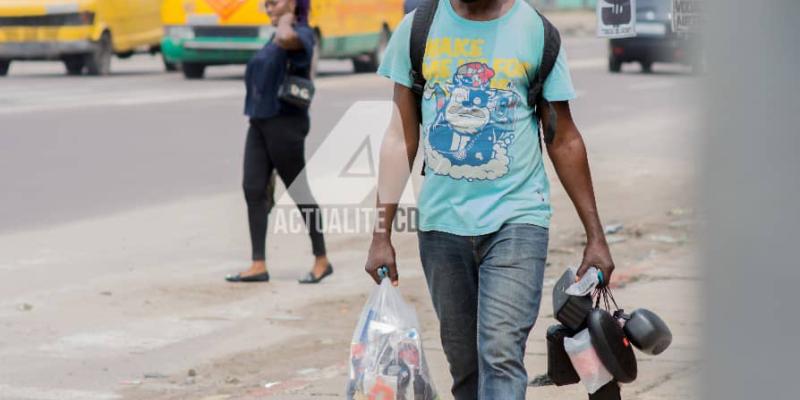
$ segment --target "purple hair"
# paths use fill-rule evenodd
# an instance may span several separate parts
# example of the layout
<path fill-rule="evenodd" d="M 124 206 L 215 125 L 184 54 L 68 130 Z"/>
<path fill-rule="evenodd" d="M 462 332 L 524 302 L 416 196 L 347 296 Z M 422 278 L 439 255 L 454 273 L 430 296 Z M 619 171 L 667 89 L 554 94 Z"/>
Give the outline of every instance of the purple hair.
<path fill-rule="evenodd" d="M 310 0 L 296 0 L 295 13 L 297 23 L 304 24 L 308 24 L 308 18 L 310 10 Z"/>

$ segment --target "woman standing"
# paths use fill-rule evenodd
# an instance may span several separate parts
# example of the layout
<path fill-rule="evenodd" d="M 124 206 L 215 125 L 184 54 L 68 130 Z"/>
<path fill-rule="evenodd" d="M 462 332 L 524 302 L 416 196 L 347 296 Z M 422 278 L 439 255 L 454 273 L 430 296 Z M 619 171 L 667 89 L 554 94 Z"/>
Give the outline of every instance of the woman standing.
<path fill-rule="evenodd" d="M 305 164 L 304 143 L 309 130 L 309 115 L 306 107 L 294 105 L 280 99 L 279 90 L 289 74 L 308 79 L 311 73 L 315 36 L 308 24 L 309 0 L 266 0 L 265 7 L 276 32 L 272 40 L 254 56 L 248 64 L 245 80 L 247 87 L 245 111 L 250 123 L 245 146 L 243 188 L 247 204 L 252 248 L 252 265 L 247 271 L 225 277 L 229 282 L 265 282 L 270 280 L 266 264 L 265 246 L 269 213 L 272 206 L 268 190 L 273 170 L 277 171 L 304 218 L 310 235 L 315 262 L 309 274 L 301 279 L 299 283 L 317 283 L 334 272 L 326 256 L 325 244 L 321 229 L 321 220 L 319 208 L 311 193 L 304 171 Z"/>

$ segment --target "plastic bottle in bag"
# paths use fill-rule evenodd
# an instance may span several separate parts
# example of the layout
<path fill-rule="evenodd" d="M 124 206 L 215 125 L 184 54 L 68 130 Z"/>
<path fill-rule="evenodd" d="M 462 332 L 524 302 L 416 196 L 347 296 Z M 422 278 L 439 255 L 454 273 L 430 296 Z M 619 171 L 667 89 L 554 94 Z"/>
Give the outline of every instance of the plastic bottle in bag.
<path fill-rule="evenodd" d="M 380 285 L 376 287 L 365 305 L 353 334 L 349 363 L 350 369 L 347 396 L 347 400 L 437 400 L 438 397 L 428 370 L 423 351 L 418 322 L 415 310 L 403 300 L 398 288 L 392 286 L 388 279 L 384 279 Z"/>

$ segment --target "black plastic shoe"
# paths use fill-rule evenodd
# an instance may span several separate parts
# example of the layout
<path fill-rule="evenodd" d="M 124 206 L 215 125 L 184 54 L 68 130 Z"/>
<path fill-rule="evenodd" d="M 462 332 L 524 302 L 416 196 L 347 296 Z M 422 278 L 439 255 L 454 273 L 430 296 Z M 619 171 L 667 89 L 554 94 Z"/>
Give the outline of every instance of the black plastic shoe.
<path fill-rule="evenodd" d="M 270 278 L 268 271 L 260 274 L 249 276 L 244 277 L 240 274 L 232 275 L 225 276 L 225 280 L 229 282 L 239 283 L 240 282 L 269 282 Z"/>
<path fill-rule="evenodd" d="M 331 264 L 328 265 L 324 273 L 318 278 L 314 276 L 312 272 L 310 272 L 304 277 L 297 281 L 301 284 L 317 284 L 327 277 L 333 274 L 333 269 Z"/>

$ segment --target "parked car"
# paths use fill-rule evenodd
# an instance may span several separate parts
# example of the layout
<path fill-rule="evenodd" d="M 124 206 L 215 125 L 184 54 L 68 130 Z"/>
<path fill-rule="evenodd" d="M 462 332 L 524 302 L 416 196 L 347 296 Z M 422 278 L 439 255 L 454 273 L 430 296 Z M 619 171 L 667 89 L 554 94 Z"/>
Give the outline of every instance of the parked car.
<path fill-rule="evenodd" d="M 138 51 L 158 52 L 163 33 L 160 16 L 161 0 L 15 0 L 0 2 L 0 76 L 7 75 L 11 61 L 24 60 L 62 60 L 69 75 L 79 75 L 85 70 L 91 75 L 109 75 L 112 55 L 126 59 Z"/>
<path fill-rule="evenodd" d="M 636 62 L 640 64 L 643 72 L 650 73 L 655 62 L 690 64 L 694 69 L 699 70 L 702 65 L 698 49 L 692 36 L 677 33 L 672 31 L 672 9 L 671 0 L 637 0 L 636 9 L 636 26 L 637 36 L 629 38 L 617 39 L 611 39 L 609 45 L 608 68 L 610 72 L 616 73 L 620 72 L 624 63 Z"/>

